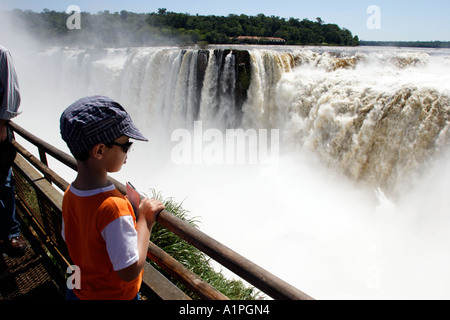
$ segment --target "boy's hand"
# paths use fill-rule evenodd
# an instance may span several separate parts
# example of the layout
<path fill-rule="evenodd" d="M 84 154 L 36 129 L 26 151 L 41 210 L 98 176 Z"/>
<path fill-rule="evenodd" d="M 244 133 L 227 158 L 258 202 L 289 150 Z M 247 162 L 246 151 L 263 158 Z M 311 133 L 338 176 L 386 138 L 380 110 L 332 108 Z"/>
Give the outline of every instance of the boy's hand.
<path fill-rule="evenodd" d="M 145 199 L 141 201 L 139 211 L 140 216 L 142 216 L 147 222 L 148 226 L 153 226 L 159 213 L 165 209 L 164 205 L 161 201 L 153 199 Z"/>

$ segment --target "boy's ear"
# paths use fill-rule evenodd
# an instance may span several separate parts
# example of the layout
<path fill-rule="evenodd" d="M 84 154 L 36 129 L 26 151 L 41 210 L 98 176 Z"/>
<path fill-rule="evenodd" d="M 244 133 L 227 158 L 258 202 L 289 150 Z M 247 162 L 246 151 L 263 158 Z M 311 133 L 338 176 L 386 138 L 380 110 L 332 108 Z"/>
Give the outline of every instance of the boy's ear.
<path fill-rule="evenodd" d="M 104 150 L 106 146 L 103 144 L 99 144 L 95 146 L 91 149 L 91 155 L 94 159 L 101 160 L 103 157 Z"/>

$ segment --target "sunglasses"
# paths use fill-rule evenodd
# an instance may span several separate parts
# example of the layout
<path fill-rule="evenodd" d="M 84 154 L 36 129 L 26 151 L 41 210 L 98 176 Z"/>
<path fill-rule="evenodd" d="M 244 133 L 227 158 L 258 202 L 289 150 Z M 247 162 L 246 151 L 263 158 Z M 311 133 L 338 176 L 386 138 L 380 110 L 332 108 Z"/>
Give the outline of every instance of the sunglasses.
<path fill-rule="evenodd" d="M 121 147 L 124 153 L 128 153 L 128 152 L 132 146 L 133 144 L 133 142 L 129 142 L 124 144 L 122 144 L 115 142 L 111 142 L 108 144 L 116 146 Z"/>

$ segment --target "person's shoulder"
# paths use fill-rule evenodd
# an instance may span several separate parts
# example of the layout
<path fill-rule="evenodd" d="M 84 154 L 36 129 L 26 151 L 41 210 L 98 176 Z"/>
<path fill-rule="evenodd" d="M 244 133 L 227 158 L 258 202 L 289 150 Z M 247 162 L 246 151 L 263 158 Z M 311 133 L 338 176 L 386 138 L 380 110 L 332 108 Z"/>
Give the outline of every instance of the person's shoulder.
<path fill-rule="evenodd" d="M 97 215 L 97 225 L 99 230 L 103 230 L 107 225 L 120 218 L 128 216 L 133 216 L 131 204 L 127 200 L 120 192 L 115 192 L 111 191 L 111 192 L 106 193 L 104 198 L 100 206 L 98 207 L 96 217 Z"/>
<path fill-rule="evenodd" d="M 104 206 L 110 210 L 117 211 L 118 216 L 130 215 L 130 213 L 131 205 L 127 199 L 121 192 L 116 189 L 104 194 L 106 195 L 104 203 L 103 202 Z"/>
<path fill-rule="evenodd" d="M 7 48 L 3 47 L 0 44 L 0 57 L 8 57 L 10 55 L 10 51 Z"/>

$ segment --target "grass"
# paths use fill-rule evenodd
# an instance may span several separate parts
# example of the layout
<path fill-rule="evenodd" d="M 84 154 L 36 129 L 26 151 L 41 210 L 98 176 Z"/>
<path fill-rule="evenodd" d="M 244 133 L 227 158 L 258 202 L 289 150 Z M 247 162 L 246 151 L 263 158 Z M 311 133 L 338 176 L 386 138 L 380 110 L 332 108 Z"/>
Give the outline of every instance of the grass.
<path fill-rule="evenodd" d="M 256 300 L 261 298 L 261 294 L 256 288 L 248 286 L 242 281 L 227 278 L 219 271 L 215 270 L 211 263 L 211 259 L 202 252 L 177 236 L 160 225 L 156 224 L 152 232 L 151 241 L 181 263 L 187 268 L 232 300 Z M 196 218 L 189 217 L 189 212 L 182 207 L 182 203 L 176 203 L 172 198 L 164 199 L 161 194 L 152 190 L 152 198 L 162 201 L 165 205 L 166 210 L 198 229 Z M 199 299 L 181 284 L 172 279 L 176 285 L 193 299 Z M 160 272 L 165 273 L 161 269 L 153 264 Z M 168 276 L 169 280 L 172 277 Z"/>

